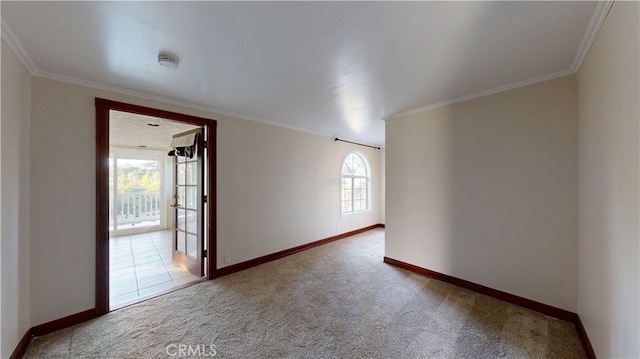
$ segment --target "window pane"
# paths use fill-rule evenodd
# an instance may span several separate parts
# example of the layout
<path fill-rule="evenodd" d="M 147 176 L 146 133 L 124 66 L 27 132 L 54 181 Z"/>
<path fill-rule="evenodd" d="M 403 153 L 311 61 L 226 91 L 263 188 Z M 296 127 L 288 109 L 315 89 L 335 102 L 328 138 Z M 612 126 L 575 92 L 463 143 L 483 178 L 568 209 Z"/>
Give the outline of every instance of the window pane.
<path fill-rule="evenodd" d="M 139 227 L 159 225 L 160 221 L 159 207 L 160 195 L 160 161 L 156 160 L 128 158 L 110 158 L 110 198 L 113 198 L 115 190 L 115 204 L 110 202 L 111 216 L 109 224 L 113 225 L 113 215 L 117 221 L 117 230 Z"/>
<path fill-rule="evenodd" d="M 109 160 L 109 218 L 109 229 L 111 232 L 114 228 L 114 219 L 117 214 L 115 209 L 119 208 L 114 204 L 114 185 L 115 181 L 114 180 L 115 176 L 114 169 L 114 163 L 115 163 L 114 159 L 110 157 Z"/>
<path fill-rule="evenodd" d="M 351 202 L 350 200 L 348 201 L 343 201 L 342 204 L 342 211 L 345 213 L 351 212 L 352 210 Z"/>
<path fill-rule="evenodd" d="M 364 171 L 364 167 L 363 167 L 361 162 L 359 161 L 354 161 L 352 167 L 352 171 L 354 175 L 365 175 Z"/>
<path fill-rule="evenodd" d="M 356 153 L 350 153 L 345 159 L 342 165 L 341 174 L 341 212 L 346 213 L 368 209 L 368 176 L 366 164 L 363 157 Z"/>
<path fill-rule="evenodd" d="M 358 155 L 353 153 L 348 155 L 343 165 L 343 169 L 342 174 L 345 175 L 351 175 L 366 176 L 366 168 L 363 159 Z"/>
<path fill-rule="evenodd" d="M 347 161 L 346 160 L 344 164 L 343 162 L 342 172 L 341 170 L 342 175 L 352 175 L 352 173 L 347 163 Z"/>

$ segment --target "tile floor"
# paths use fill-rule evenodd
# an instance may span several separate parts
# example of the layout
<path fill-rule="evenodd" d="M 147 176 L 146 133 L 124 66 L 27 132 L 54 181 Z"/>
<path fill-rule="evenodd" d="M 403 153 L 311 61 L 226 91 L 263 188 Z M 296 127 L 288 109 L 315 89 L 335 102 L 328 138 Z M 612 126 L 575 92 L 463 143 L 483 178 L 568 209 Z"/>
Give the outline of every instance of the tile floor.
<path fill-rule="evenodd" d="M 172 264 L 172 230 L 160 231 L 110 238 L 110 305 L 112 309 L 119 307 L 126 303 L 135 302 L 136 299 L 173 288 L 180 285 L 201 279 L 193 275 L 185 269 Z"/>

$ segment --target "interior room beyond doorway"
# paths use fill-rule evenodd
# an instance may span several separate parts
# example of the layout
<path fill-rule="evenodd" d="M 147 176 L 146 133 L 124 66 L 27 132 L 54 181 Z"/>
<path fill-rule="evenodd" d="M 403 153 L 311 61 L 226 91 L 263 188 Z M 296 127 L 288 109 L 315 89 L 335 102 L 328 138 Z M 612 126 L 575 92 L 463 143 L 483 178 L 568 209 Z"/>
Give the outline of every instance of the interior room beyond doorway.
<path fill-rule="evenodd" d="M 151 295 L 163 292 L 185 284 L 200 280 L 200 278 L 192 274 L 187 270 L 173 263 L 172 254 L 172 241 L 173 235 L 172 230 L 158 231 L 113 237 L 110 238 L 110 305 L 112 309 L 118 308 L 145 298 Z"/>
<path fill-rule="evenodd" d="M 172 136 L 185 131 L 196 130 L 198 126 L 120 111 L 111 110 L 109 117 L 109 309 L 113 310 L 172 290 L 183 285 L 202 280 L 202 278 L 189 272 L 184 266 L 174 260 L 174 232 L 176 223 L 175 212 L 170 206 L 176 201 L 173 196 L 176 183 L 174 168 L 175 156 L 170 156 Z"/>

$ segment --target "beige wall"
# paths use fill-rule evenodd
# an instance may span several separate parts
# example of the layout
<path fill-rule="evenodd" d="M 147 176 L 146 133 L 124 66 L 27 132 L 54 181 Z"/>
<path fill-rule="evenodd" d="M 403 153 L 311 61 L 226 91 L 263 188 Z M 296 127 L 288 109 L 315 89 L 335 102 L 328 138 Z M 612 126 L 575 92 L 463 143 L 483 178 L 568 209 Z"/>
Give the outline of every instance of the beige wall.
<path fill-rule="evenodd" d="M 232 120 L 220 122 L 218 130 L 218 225 L 218 262 L 221 267 L 224 253 L 229 252 L 236 263 L 341 233 L 375 224 L 380 221 L 379 205 L 379 151 L 334 141 L 330 138 L 248 121 Z M 372 181 L 373 210 L 363 214 L 340 216 L 338 187 L 341 162 L 350 150 L 356 150 L 365 155 L 371 167 Z"/>
<path fill-rule="evenodd" d="M 0 357 L 8 359 L 22 337 L 30 327 L 29 298 L 29 246 L 30 242 L 29 223 L 29 134 L 31 90 L 30 76 L 10 50 L 3 40 L 1 54 L 1 80 L 2 102 L 0 128 L 0 161 L 2 169 L 0 176 L 1 189 L 0 200 L 1 235 L 0 256 L 1 277 L 0 282 Z"/>
<path fill-rule="evenodd" d="M 386 123 L 386 256 L 571 311 L 576 310 L 577 224 L 577 123 L 576 76 L 568 76 L 391 120 Z"/>
<path fill-rule="evenodd" d="M 599 357 L 639 357 L 639 237 L 640 193 L 639 138 L 638 3 L 616 2 L 577 78 L 570 76 L 416 114 L 387 122 L 387 151 L 377 151 L 336 142 L 328 138 L 120 94 L 29 76 L 2 41 L 2 81 L 0 230 L 2 234 L 0 275 L 1 295 L 0 357 L 8 356 L 29 327 L 94 307 L 94 231 L 95 185 L 94 97 L 99 97 L 218 119 L 218 267 L 222 267 L 224 253 L 232 253 L 232 264 L 379 222 L 387 224 L 387 256 L 579 313 Z M 363 152 L 371 164 L 373 210 L 364 214 L 340 217 L 337 186 L 340 161 L 351 149 Z"/>
<path fill-rule="evenodd" d="M 31 308 L 31 324 L 35 325 L 94 307 L 95 219 L 95 181 L 94 98 L 99 97 L 216 119 L 218 123 L 217 153 L 218 167 L 217 199 L 218 215 L 218 266 L 222 268 L 224 253 L 231 253 L 233 264 L 352 230 L 378 223 L 380 219 L 380 178 L 379 151 L 336 142 L 330 138 L 133 97 L 40 78 L 33 77 L 31 152 L 35 154 L 31 162 L 32 185 Z M 339 212 L 339 177 L 341 161 L 350 150 L 358 150 L 366 156 L 371 166 L 373 211 L 342 217 Z"/>
<path fill-rule="evenodd" d="M 601 358 L 640 358 L 640 321 L 639 206 L 640 195 L 639 158 L 640 85 L 639 34 L 640 6 L 638 2 L 615 2 L 578 76 L 579 111 L 579 220 L 578 271 L 578 312 L 585 326 L 597 356 Z"/>

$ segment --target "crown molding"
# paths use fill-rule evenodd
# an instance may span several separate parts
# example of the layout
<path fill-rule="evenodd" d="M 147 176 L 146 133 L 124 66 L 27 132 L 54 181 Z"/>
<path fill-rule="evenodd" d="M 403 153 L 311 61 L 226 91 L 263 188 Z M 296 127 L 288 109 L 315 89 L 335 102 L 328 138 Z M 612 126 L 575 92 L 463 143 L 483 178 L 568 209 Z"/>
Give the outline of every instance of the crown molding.
<path fill-rule="evenodd" d="M 37 71 L 37 68 L 32 60 L 24 48 L 18 40 L 13 32 L 9 27 L 4 19 L 0 17 L 1 36 L 9 48 L 18 59 L 25 69 L 32 75 Z"/>
<path fill-rule="evenodd" d="M 213 112 L 217 114 L 260 122 L 259 120 L 250 118 L 239 114 L 222 110 L 212 107 L 172 98 L 159 95 L 155 95 L 150 93 L 107 84 L 100 82 L 92 81 L 83 79 L 40 70 L 36 70 L 32 76 L 56 81 L 80 86 L 110 92 L 116 93 L 139 98 L 149 100 L 175 105 L 208 112 Z"/>
<path fill-rule="evenodd" d="M 574 72 L 578 72 L 582 66 L 600 30 L 614 2 L 613 0 L 607 0 L 605 1 L 598 1 L 596 8 L 575 57 L 571 68 Z"/>
<path fill-rule="evenodd" d="M 81 86 L 125 95 L 179 106 L 211 113 L 275 126 L 288 129 L 320 136 L 333 138 L 336 135 L 331 134 L 316 132 L 294 126 L 277 123 L 259 118 L 253 117 L 208 106 L 148 93 L 143 91 L 139 91 L 88 80 L 67 76 L 45 71 L 38 69 L 28 54 L 6 22 L 0 16 L 1 34 L 10 49 L 29 73 L 33 76 L 52 80 Z"/>
<path fill-rule="evenodd" d="M 498 93 L 538 83 L 573 74 L 575 73 L 571 68 L 554 73 L 540 76 L 530 79 L 513 83 L 483 91 L 468 95 L 463 96 L 429 105 L 395 114 L 382 119 L 385 121 L 396 119 L 410 115 L 461 102 L 470 100 Z"/>
<path fill-rule="evenodd" d="M 588 54 L 598 33 L 606 18 L 615 0 L 606 0 L 597 2 L 596 8 L 581 42 L 573 62 L 570 68 L 554 73 L 537 77 L 468 95 L 448 100 L 406 111 L 382 118 L 385 121 L 387 121 L 399 118 L 444 106 L 502 92 L 561 77 L 577 73 L 580 69 Z"/>
<path fill-rule="evenodd" d="M 260 118 L 245 115 L 191 102 L 153 94 L 146 92 L 137 90 L 133 90 L 117 86 L 110 85 L 99 82 L 91 81 L 57 74 L 40 70 L 36 70 L 32 75 L 38 77 L 95 89 L 139 98 L 183 107 L 187 108 L 235 118 L 260 123 L 325 137 L 336 137 L 329 134 L 311 131 L 294 126 L 285 125 Z"/>
<path fill-rule="evenodd" d="M 336 137 L 325 133 L 320 133 L 300 128 L 296 126 L 284 125 L 262 119 L 222 110 L 212 107 L 143 92 L 67 76 L 43 71 L 38 69 L 24 48 L 4 20 L 0 17 L 1 34 L 8 46 L 25 68 L 31 75 L 54 80 L 146 99 L 218 114 L 276 126 L 322 136 Z M 387 121 L 448 105 L 498 93 L 577 73 L 580 69 L 586 58 L 593 43 L 615 0 L 605 0 L 598 3 L 570 68 L 554 73 L 537 77 L 530 79 L 467 95 L 406 111 L 382 118 L 382 120 Z"/>

